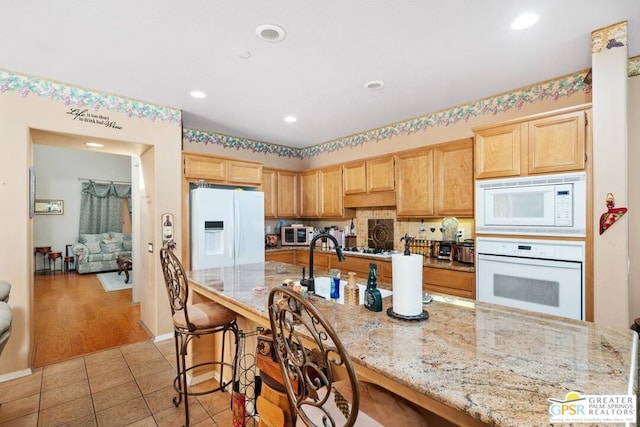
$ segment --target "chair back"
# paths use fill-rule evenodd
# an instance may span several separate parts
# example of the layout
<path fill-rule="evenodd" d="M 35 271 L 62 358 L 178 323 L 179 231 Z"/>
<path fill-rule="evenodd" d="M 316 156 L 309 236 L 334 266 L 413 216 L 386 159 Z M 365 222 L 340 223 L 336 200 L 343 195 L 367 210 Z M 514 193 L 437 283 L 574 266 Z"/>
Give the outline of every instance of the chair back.
<path fill-rule="evenodd" d="M 352 426 L 358 417 L 360 396 L 357 377 L 352 363 L 346 350 L 330 324 L 317 308 L 303 295 L 286 287 L 271 288 L 268 299 L 269 318 L 274 341 L 274 350 L 280 366 L 292 413 L 308 426 L 332 426 L 339 425 Z M 352 393 L 338 393 L 334 385 L 340 378 L 341 390 L 348 387 Z"/>
<path fill-rule="evenodd" d="M 175 318 L 176 313 L 183 313 L 188 327 L 189 331 L 193 332 L 196 328 L 189 320 L 187 308 L 187 302 L 189 291 L 189 286 L 185 271 L 180 261 L 171 249 L 161 248 L 160 253 L 161 264 L 172 314 Z"/>

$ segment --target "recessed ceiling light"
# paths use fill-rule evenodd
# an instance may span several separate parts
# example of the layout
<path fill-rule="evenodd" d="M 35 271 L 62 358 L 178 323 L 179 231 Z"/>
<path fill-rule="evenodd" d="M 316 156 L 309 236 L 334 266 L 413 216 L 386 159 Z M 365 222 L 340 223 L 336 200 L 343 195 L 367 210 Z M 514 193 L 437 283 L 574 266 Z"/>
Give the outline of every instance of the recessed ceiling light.
<path fill-rule="evenodd" d="M 373 80 L 375 81 L 370 81 L 366 83 L 365 83 L 364 87 L 371 90 L 376 90 L 380 89 L 384 86 L 384 82 L 383 81 L 379 81 Z"/>
<path fill-rule="evenodd" d="M 283 28 L 279 26 L 270 24 L 264 24 L 266 25 L 261 25 L 256 28 L 256 34 L 263 40 L 269 42 L 279 42 L 285 39 L 286 34 Z"/>
<path fill-rule="evenodd" d="M 283 120 L 288 123 L 293 123 L 297 122 L 297 118 L 294 116 L 288 115 L 290 116 L 285 116 Z"/>
<path fill-rule="evenodd" d="M 207 95 L 203 92 L 198 90 L 194 90 L 190 92 L 190 96 L 191 96 L 198 99 L 202 99 L 206 98 Z"/>
<path fill-rule="evenodd" d="M 538 14 L 532 13 L 523 13 L 515 18 L 515 19 L 511 24 L 511 28 L 515 30 L 520 30 L 528 28 L 536 24 L 540 18 Z"/>
<path fill-rule="evenodd" d="M 85 144 L 87 147 L 96 148 L 104 147 L 104 145 L 100 143 L 94 142 L 86 142 Z"/>

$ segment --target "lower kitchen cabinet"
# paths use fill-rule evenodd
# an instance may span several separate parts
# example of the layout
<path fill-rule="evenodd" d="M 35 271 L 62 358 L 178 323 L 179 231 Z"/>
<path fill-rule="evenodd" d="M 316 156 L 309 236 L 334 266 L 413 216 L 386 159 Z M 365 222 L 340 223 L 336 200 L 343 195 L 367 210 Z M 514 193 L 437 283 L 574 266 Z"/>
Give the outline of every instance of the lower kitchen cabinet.
<path fill-rule="evenodd" d="M 434 292 L 441 293 L 473 299 L 476 299 L 475 273 L 439 268 L 423 267 L 423 290 L 429 292 Z"/>
<path fill-rule="evenodd" d="M 296 264 L 296 252 L 298 251 L 292 250 L 286 250 L 282 251 L 265 251 L 265 261 L 273 261 L 287 263 L 292 264 Z"/>
<path fill-rule="evenodd" d="M 318 275 L 315 271 L 322 271 L 320 270 L 328 271 L 330 267 L 331 258 L 336 257 L 335 252 L 326 252 L 314 251 L 314 272 L 314 277 Z M 301 266 L 306 267 L 306 274 L 308 277 L 309 271 L 309 250 L 299 250 L 296 256 L 296 264 Z M 321 275 L 325 275 L 324 271 Z"/>

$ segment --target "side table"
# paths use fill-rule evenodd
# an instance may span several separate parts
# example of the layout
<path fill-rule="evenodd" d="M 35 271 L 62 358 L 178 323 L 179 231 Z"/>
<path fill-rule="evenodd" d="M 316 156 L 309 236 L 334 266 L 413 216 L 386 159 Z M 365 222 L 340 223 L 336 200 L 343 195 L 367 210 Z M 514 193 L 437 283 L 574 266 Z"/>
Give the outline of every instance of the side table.
<path fill-rule="evenodd" d="M 48 271 L 46 261 L 48 258 L 48 254 L 51 253 L 51 246 L 45 246 L 41 247 L 34 247 L 34 273 L 42 273 Z M 38 254 L 42 255 L 42 269 L 38 270 L 37 267 L 37 256 Z"/>
<path fill-rule="evenodd" d="M 125 283 L 129 283 L 129 272 L 132 267 L 132 259 L 128 257 L 124 256 L 118 256 L 117 259 L 118 271 L 118 275 L 120 275 L 123 271 L 125 274 Z"/>

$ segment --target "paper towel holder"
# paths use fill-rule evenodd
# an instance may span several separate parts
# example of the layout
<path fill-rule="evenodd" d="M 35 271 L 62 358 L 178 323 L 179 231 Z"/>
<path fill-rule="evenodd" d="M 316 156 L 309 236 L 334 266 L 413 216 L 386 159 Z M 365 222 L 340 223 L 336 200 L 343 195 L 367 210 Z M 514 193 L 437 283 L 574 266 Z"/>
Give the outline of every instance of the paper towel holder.
<path fill-rule="evenodd" d="M 412 321 L 418 321 L 427 320 L 429 317 L 429 313 L 425 310 L 423 310 L 421 314 L 416 315 L 412 315 L 410 316 L 398 314 L 393 311 L 393 307 L 389 307 L 387 311 L 387 315 L 393 318 L 401 320 Z"/>

